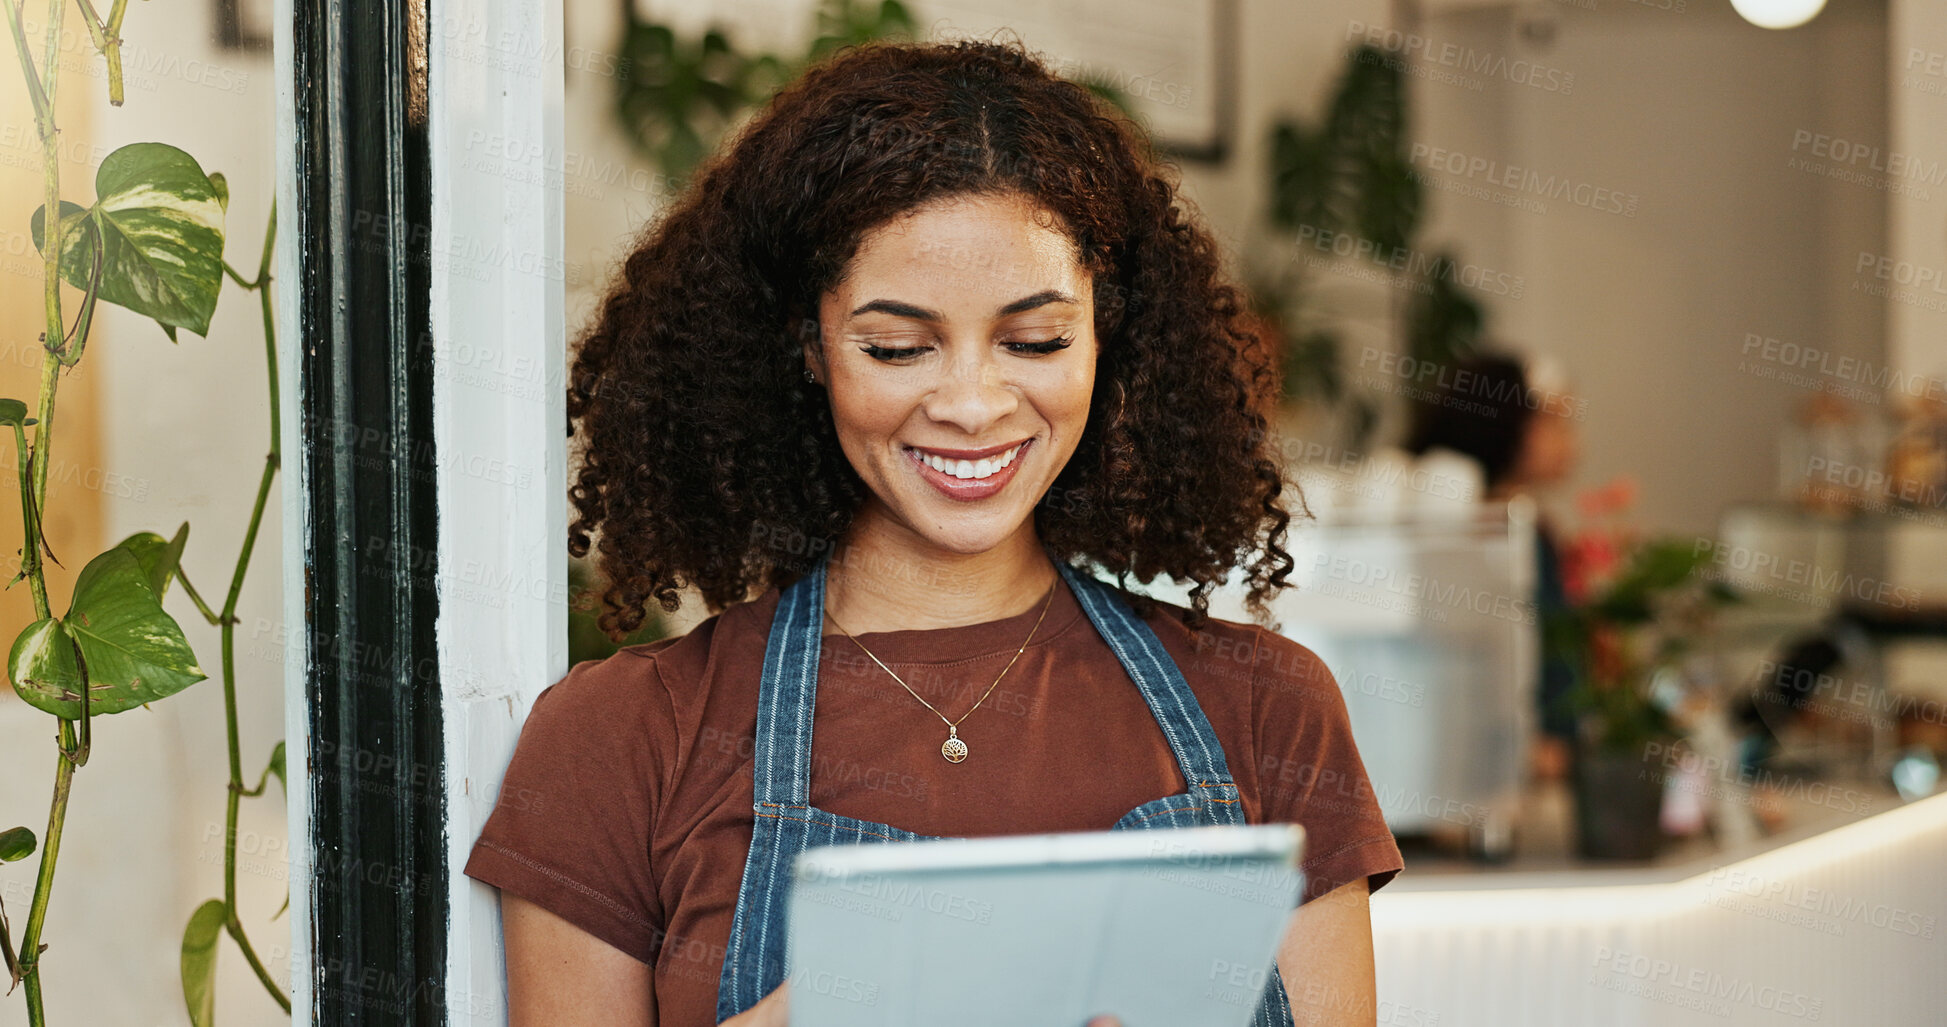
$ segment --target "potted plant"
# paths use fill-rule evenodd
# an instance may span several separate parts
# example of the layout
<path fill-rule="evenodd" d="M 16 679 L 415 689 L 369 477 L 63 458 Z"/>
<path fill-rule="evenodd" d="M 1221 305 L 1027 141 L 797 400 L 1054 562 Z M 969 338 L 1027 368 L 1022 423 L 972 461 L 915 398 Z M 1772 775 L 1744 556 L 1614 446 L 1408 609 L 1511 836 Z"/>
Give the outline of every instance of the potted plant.
<path fill-rule="evenodd" d="M 1568 605 L 1545 620 L 1544 643 L 1572 669 L 1573 682 L 1560 698 L 1579 724 L 1571 768 L 1579 854 L 1595 859 L 1649 859 L 1663 840 L 1659 824 L 1665 775 L 1648 761 L 1652 754 L 1671 752 L 1681 736 L 1682 663 L 1709 627 L 1715 609 L 1736 599 L 1730 589 L 1701 573 L 1709 555 L 1688 540 L 1644 537 L 1623 523 L 1622 513 L 1634 500 L 1634 483 L 1621 479 L 1583 495 L 1577 503 L 1585 520 L 1594 522 L 1566 540 L 1562 558 Z"/>

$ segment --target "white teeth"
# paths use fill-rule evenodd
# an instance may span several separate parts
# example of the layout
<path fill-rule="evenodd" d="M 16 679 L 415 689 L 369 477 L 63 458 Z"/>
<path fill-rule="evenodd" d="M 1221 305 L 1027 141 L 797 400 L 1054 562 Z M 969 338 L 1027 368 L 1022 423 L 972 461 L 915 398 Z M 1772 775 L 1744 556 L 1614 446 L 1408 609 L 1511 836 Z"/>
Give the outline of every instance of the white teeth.
<path fill-rule="evenodd" d="M 1021 446 L 1017 445 L 996 457 L 983 458 L 977 461 L 951 460 L 919 450 L 914 450 L 926 464 L 943 473 L 961 479 L 984 479 L 1008 466 L 1019 452 Z"/>

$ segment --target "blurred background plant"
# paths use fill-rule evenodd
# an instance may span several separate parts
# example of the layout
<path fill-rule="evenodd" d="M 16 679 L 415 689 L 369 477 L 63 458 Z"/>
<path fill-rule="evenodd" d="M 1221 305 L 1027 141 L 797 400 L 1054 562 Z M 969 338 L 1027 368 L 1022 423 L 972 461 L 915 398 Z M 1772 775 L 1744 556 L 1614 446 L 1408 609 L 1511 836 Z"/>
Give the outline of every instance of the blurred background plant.
<path fill-rule="evenodd" d="M 1417 360 L 1447 363 L 1476 349 L 1484 330 L 1485 312 L 1458 282 L 1459 263 L 1449 250 L 1427 251 L 1419 237 L 1424 217 L 1423 191 L 1410 162 L 1410 111 L 1403 56 L 1366 44 L 1352 50 L 1317 123 L 1287 118 L 1272 125 L 1268 169 L 1270 202 L 1266 220 L 1279 234 L 1268 256 L 1247 263 L 1244 273 L 1261 326 L 1274 334 L 1274 351 L 1281 353 L 1287 403 L 1317 403 L 1336 412 L 1349 448 L 1363 451 L 1381 417 L 1377 399 L 1351 388 L 1342 355 L 1346 314 L 1327 302 L 1319 272 L 1388 282 L 1393 298 L 1386 331 L 1397 338 L 1401 352 Z"/>
<path fill-rule="evenodd" d="M 624 29 L 617 49 L 626 70 L 617 76 L 613 110 L 620 128 L 640 156 L 651 162 L 667 181 L 680 186 L 739 119 L 820 60 L 844 46 L 916 37 L 916 23 L 908 8 L 897 0 L 823 0 L 816 9 L 811 43 L 802 54 L 773 54 L 748 48 L 715 26 L 694 37 L 682 35 L 673 26 L 645 17 L 638 4 L 624 0 Z M 1127 112 L 1126 98 L 1104 78 L 1090 73 L 1075 80 Z"/>
<path fill-rule="evenodd" d="M 585 660 L 605 658 L 623 647 L 661 639 L 667 634 L 667 626 L 654 606 L 648 608 L 648 615 L 639 627 L 619 642 L 612 641 L 599 626 L 598 617 L 601 610 L 599 576 L 585 559 L 569 558 L 568 565 L 568 660 L 570 666 Z"/>
<path fill-rule="evenodd" d="M 1563 555 L 1564 584 L 1569 605 L 1543 625 L 1545 644 L 1573 668 L 1574 682 L 1561 698 L 1579 720 L 1585 746 L 1639 752 L 1652 742 L 1674 740 L 1680 729 L 1671 712 L 1681 697 L 1671 692 L 1663 673 L 1677 668 L 1711 630 L 1716 609 L 1739 601 L 1731 587 L 1704 574 L 1711 550 L 1679 537 L 1644 537 L 1627 519 L 1637 493 L 1632 479 L 1622 478 L 1581 494 L 1576 504 L 1585 524 L 1566 539 Z"/>

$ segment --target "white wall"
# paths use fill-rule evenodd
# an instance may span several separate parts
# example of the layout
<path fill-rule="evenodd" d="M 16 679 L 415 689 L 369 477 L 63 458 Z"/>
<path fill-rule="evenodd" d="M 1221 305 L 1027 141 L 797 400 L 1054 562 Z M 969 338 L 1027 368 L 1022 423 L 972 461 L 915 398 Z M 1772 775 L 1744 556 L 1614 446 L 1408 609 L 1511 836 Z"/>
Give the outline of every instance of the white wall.
<path fill-rule="evenodd" d="M 1890 98 L 1890 140 L 1892 148 L 1928 162 L 1947 163 L 1947 76 L 1947 7 L 1929 0 L 1890 0 L 1891 36 L 1885 80 Z M 1947 273 L 1947 191 L 1935 190 L 1930 198 L 1901 194 L 1890 199 L 1888 249 L 1895 258 Z M 1889 355 L 1897 362 L 1931 374 L 1947 375 L 1947 306 L 1898 301 L 1890 305 Z M 1943 294 L 1929 290 L 1920 294 L 1931 302 Z"/>
<path fill-rule="evenodd" d="M 1692 2 L 1680 13 L 1640 4 L 1556 5 L 1543 17 L 1553 28 L 1553 44 L 1540 44 L 1520 33 L 1520 20 L 1506 8 L 1450 12 L 1426 20 L 1424 35 L 1512 61 L 1535 61 L 1574 79 L 1564 90 L 1539 89 L 1483 74 L 1481 88 L 1417 81 L 1419 141 L 1637 197 L 1634 218 L 1546 198 L 1540 212 L 1432 189 L 1430 238 L 1456 241 L 1467 258 L 1523 277 L 1521 298 L 1487 297 L 1493 331 L 1516 347 L 1561 357 L 1587 402 L 1580 486 L 1630 472 L 1642 483 L 1639 517 L 1646 528 L 1711 533 L 1725 504 L 1771 498 L 1777 491 L 1777 439 L 1792 410 L 1811 393 L 1743 370 L 1747 332 L 1879 363 L 1884 355 L 1882 303 L 1850 290 L 1855 255 L 1884 248 L 1885 192 L 1790 168 L 1796 132 L 1807 131 L 1885 147 L 1884 12 L 1874 4 L 1837 1 L 1811 25 L 1788 33 L 1754 28 L 1720 5 Z M 1440 178 L 1510 193 L 1481 175 Z"/>

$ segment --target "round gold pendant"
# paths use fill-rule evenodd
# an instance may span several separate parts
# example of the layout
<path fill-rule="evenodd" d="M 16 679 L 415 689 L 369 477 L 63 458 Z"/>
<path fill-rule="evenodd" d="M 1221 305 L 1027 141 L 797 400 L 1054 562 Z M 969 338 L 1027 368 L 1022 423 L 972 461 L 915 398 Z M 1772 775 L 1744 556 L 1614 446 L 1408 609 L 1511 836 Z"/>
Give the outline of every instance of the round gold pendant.
<path fill-rule="evenodd" d="M 941 747 L 942 754 L 949 762 L 958 763 L 965 759 L 968 753 L 968 747 L 964 742 L 956 737 L 950 737 Z"/>

